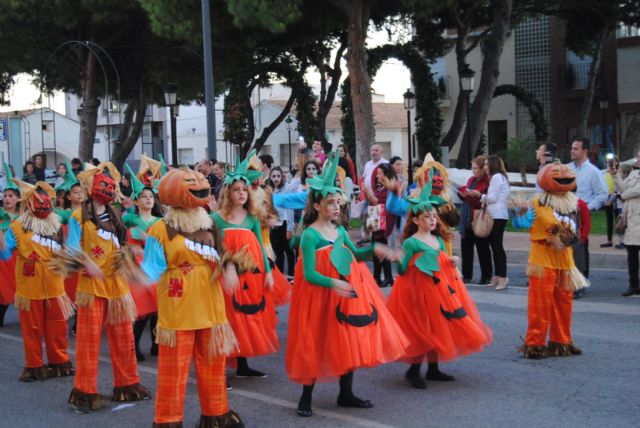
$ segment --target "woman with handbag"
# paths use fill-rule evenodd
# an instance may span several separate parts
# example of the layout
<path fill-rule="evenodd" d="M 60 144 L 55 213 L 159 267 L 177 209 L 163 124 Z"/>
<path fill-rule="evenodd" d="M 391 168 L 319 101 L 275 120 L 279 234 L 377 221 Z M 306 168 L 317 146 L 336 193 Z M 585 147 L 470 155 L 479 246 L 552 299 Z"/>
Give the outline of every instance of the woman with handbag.
<path fill-rule="evenodd" d="M 509 213 L 508 204 L 510 191 L 507 174 L 503 161 L 498 155 L 491 155 L 485 164 L 484 169 L 487 174 L 490 178 L 489 187 L 486 195 L 482 195 L 481 202 L 486 205 L 487 211 L 493 219 L 493 226 L 490 234 L 488 238 L 490 244 L 494 267 L 495 276 L 492 277 L 489 286 L 496 286 L 496 290 L 501 290 L 507 288 L 508 281 L 507 274 L 507 265 L 506 254 L 503 244 L 503 237 L 506 224 L 509 218 Z"/>
<path fill-rule="evenodd" d="M 393 168 L 390 164 L 386 163 L 376 167 L 372 174 L 371 187 L 373 190 L 373 197 L 370 199 L 376 203 L 371 203 L 369 209 L 376 206 L 380 206 L 380 221 L 377 228 L 372 228 L 372 241 L 387 245 L 389 236 L 392 232 L 396 216 L 385 209 L 388 191 L 383 182 L 385 177 L 389 180 L 395 179 L 395 174 Z M 375 257 L 373 259 L 375 280 L 380 287 L 386 287 L 392 285 L 394 281 L 392 274 L 391 262 L 387 260 L 381 261 Z M 384 282 L 381 278 L 384 271 Z"/>
<path fill-rule="evenodd" d="M 618 229 L 624 229 L 624 236 L 623 241 L 627 250 L 628 258 L 627 258 L 629 277 L 629 285 L 627 290 L 622 293 L 622 296 L 627 297 L 640 293 L 640 183 L 640 152 L 638 152 L 636 162 L 628 176 L 624 180 L 617 172 L 614 176 L 615 183 L 621 192 L 621 198 L 624 202 L 624 208 L 621 220 L 617 226 Z"/>

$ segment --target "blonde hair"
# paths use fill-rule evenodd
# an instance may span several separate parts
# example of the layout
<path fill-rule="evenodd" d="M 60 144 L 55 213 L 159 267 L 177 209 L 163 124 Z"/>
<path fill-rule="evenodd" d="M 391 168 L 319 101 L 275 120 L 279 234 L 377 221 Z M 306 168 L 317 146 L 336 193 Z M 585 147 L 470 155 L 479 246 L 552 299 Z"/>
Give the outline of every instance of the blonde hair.
<path fill-rule="evenodd" d="M 229 184 L 225 184 L 222 189 L 220 194 L 219 211 L 220 215 L 225 219 L 227 219 L 231 213 L 234 207 L 230 195 L 230 189 L 236 182 Z M 242 180 L 237 180 L 240 181 L 246 186 L 248 195 L 247 200 L 243 206 L 244 209 L 251 215 L 255 217 L 260 218 L 258 210 L 254 202 L 252 187 Z"/>

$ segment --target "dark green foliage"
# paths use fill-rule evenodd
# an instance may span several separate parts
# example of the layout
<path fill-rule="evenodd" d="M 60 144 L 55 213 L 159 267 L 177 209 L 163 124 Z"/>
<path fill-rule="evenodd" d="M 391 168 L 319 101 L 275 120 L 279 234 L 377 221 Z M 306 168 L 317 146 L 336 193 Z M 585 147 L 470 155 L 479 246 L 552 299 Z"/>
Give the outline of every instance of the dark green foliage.
<path fill-rule="evenodd" d="M 536 141 L 541 142 L 546 141 L 549 135 L 548 124 L 544 116 L 544 109 L 542 103 L 531 93 L 516 85 L 506 85 L 499 85 L 494 92 L 494 98 L 503 95 L 512 95 L 528 109 L 531 121 L 534 126 L 535 130 Z"/>

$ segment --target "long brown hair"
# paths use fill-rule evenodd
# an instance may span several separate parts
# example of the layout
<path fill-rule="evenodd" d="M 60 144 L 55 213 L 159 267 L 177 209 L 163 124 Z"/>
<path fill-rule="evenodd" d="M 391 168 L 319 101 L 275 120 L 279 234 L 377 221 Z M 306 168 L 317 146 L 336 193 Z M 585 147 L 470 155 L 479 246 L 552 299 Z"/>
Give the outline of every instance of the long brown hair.
<path fill-rule="evenodd" d="M 324 197 L 318 192 L 312 191 L 314 190 L 309 190 L 306 205 L 303 212 L 302 221 L 303 227 L 305 228 L 316 221 L 319 217 L 318 212 L 313 205 L 316 203 L 321 204 L 326 197 Z M 343 219 L 341 217 L 338 222 L 333 222 L 337 224 L 342 224 Z M 337 197 L 337 195 L 333 195 Z"/>
<path fill-rule="evenodd" d="M 403 232 L 402 239 L 405 240 L 415 234 L 418 230 L 418 226 L 414 223 L 413 219 L 417 217 L 426 211 L 426 210 L 419 211 L 418 214 L 413 214 L 415 213 L 410 209 Z M 441 237 L 442 239 L 446 241 L 450 240 L 452 235 L 451 231 L 446 228 L 441 219 L 439 215 L 438 215 L 436 221 L 436 228 L 431 232 L 433 235 Z M 433 209 L 437 215 L 438 213 L 437 209 Z"/>
<path fill-rule="evenodd" d="M 219 210 L 219 214 L 225 219 L 227 219 L 231 213 L 233 209 L 233 205 L 230 196 L 230 189 L 233 184 L 225 184 L 222 189 L 220 195 Z M 244 180 L 240 180 L 247 188 L 248 195 L 247 200 L 243 207 L 249 214 L 255 217 L 260 218 L 257 208 L 254 203 L 252 191 L 251 186 L 247 184 Z"/>
<path fill-rule="evenodd" d="M 503 160 L 497 155 L 490 155 L 487 159 L 488 167 L 489 171 L 489 175 L 492 176 L 497 173 L 501 173 L 508 180 L 507 172 Z"/>

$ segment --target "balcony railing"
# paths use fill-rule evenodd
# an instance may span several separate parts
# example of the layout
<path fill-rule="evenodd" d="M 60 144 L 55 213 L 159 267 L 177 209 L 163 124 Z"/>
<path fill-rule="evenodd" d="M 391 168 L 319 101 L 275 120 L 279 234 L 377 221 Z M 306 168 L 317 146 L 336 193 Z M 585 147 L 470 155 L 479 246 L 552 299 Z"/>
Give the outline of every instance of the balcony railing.
<path fill-rule="evenodd" d="M 591 62 L 587 63 L 569 64 L 558 66 L 558 75 L 559 85 L 560 89 L 578 90 L 586 89 L 589 77 L 589 71 L 591 67 Z M 602 74 L 603 64 L 601 63 L 596 75 L 596 85 L 599 85 L 602 79 Z"/>
<path fill-rule="evenodd" d="M 627 25 L 621 25 L 617 28 L 616 33 L 616 37 L 618 38 L 622 38 L 639 37 L 640 35 L 640 27 Z"/>

